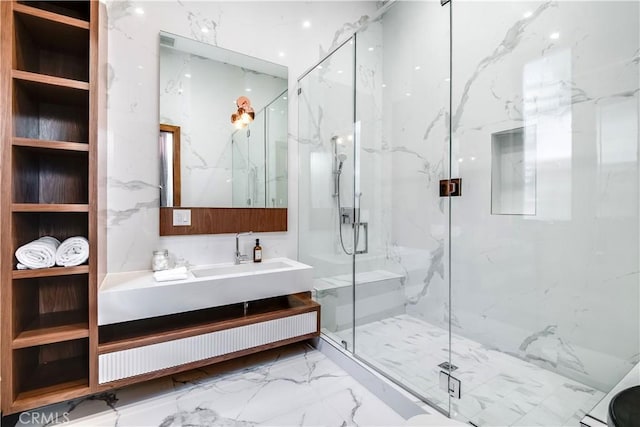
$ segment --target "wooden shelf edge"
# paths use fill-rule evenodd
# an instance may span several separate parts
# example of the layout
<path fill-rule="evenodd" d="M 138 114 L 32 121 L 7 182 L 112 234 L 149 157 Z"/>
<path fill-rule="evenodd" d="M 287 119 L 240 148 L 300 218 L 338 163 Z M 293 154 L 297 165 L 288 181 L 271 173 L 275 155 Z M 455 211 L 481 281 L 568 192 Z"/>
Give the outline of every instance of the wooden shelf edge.
<path fill-rule="evenodd" d="M 88 322 L 82 322 L 71 324 L 25 331 L 19 334 L 13 341 L 12 345 L 13 349 L 17 349 L 53 343 L 85 338 L 89 337 L 89 329 Z"/>
<path fill-rule="evenodd" d="M 13 212 L 76 212 L 80 213 L 89 211 L 89 204 L 51 204 L 29 203 L 13 203 L 11 206 Z"/>
<path fill-rule="evenodd" d="M 67 267 L 55 267 L 30 270 L 12 270 L 12 279 L 22 279 L 46 277 L 51 277 L 68 275 L 85 274 L 89 273 L 89 265 L 79 265 L 81 266 Z"/>
<path fill-rule="evenodd" d="M 89 22 L 79 19 L 40 9 L 19 3 L 14 3 L 13 8 L 14 11 L 51 21 L 66 25 L 68 25 L 83 29 L 89 30 L 90 27 Z"/>
<path fill-rule="evenodd" d="M 85 82 L 53 76 L 24 71 L 14 69 L 12 72 L 12 78 L 21 80 L 49 85 L 56 86 L 85 91 L 89 92 L 89 83 Z"/>
<path fill-rule="evenodd" d="M 222 330 L 231 329 L 248 325 L 302 314 L 316 311 L 319 315 L 320 309 L 318 304 L 310 300 L 308 305 L 276 310 L 269 313 L 263 313 L 235 319 L 231 320 L 225 320 L 209 324 L 193 326 L 186 326 L 176 330 L 160 332 L 133 338 L 130 338 L 98 344 L 97 354 L 104 354 L 144 346 L 215 332 Z"/>
<path fill-rule="evenodd" d="M 55 150 L 85 152 L 89 151 L 89 143 L 72 142 L 34 139 L 28 138 L 14 137 L 11 143 L 15 146 L 35 148 Z"/>
<path fill-rule="evenodd" d="M 11 405 L 11 413 L 19 412 L 38 407 L 60 402 L 71 399 L 84 396 L 91 394 L 91 390 L 88 384 L 88 379 L 80 379 L 42 388 L 19 393 L 16 399 Z"/>

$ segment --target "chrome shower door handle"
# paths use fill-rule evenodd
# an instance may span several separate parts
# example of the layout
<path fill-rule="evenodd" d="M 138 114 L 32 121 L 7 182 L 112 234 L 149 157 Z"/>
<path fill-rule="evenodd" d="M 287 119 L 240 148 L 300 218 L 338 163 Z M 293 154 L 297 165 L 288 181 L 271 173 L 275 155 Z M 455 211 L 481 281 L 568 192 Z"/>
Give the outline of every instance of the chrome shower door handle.
<path fill-rule="evenodd" d="M 364 244 L 365 246 L 363 250 L 357 250 L 357 245 L 358 241 L 356 241 L 356 246 L 355 244 L 354 250 L 355 254 L 364 254 L 368 253 L 368 222 L 359 222 L 353 225 L 356 227 L 358 227 L 362 226 L 364 230 Z"/>

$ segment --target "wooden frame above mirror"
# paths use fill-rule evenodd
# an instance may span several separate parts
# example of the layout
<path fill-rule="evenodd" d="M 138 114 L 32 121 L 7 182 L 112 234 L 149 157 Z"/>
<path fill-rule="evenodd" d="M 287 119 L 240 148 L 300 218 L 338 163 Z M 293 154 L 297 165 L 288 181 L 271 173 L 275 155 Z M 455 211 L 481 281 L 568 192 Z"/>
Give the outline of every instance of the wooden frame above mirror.
<path fill-rule="evenodd" d="M 246 231 L 261 232 L 272 232 L 287 231 L 287 208 L 219 208 L 181 207 L 177 208 L 167 207 L 160 207 L 160 236 L 185 235 L 233 233 Z M 191 217 L 191 225 L 173 225 L 174 210 L 189 210 Z"/>

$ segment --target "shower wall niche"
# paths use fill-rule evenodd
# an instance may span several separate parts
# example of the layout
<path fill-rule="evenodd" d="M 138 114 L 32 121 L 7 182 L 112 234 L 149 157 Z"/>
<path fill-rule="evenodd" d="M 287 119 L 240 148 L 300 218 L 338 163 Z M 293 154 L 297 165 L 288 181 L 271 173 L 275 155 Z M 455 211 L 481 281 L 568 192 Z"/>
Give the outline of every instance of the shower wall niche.
<path fill-rule="evenodd" d="M 536 209 L 536 170 L 535 127 L 517 128 L 491 134 L 491 213 L 505 215 L 535 215 Z"/>

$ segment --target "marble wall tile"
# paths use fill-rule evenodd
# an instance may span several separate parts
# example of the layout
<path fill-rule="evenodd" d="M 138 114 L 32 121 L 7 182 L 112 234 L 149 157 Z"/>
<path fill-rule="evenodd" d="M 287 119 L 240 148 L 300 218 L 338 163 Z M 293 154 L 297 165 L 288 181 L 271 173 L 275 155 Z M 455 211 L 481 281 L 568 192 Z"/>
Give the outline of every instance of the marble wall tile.
<path fill-rule="evenodd" d="M 160 238 L 158 234 L 159 174 L 157 159 L 158 91 L 158 32 L 162 30 L 289 66 L 289 93 L 295 93 L 297 77 L 340 43 L 376 11 L 376 2 L 341 2 L 339 9 L 332 2 L 221 2 L 175 1 L 125 1 L 107 0 L 109 52 L 108 121 L 108 272 L 115 272 L 148 269 L 152 250 L 163 247 L 194 264 L 231 261 L 233 249 L 233 238 L 227 235 Z M 289 100 L 289 151 L 288 233 L 268 233 L 261 236 L 265 257 L 282 256 L 297 257 L 297 126 L 297 99 L 293 95 Z M 301 25 L 306 19 L 312 23 L 308 29 Z"/>

